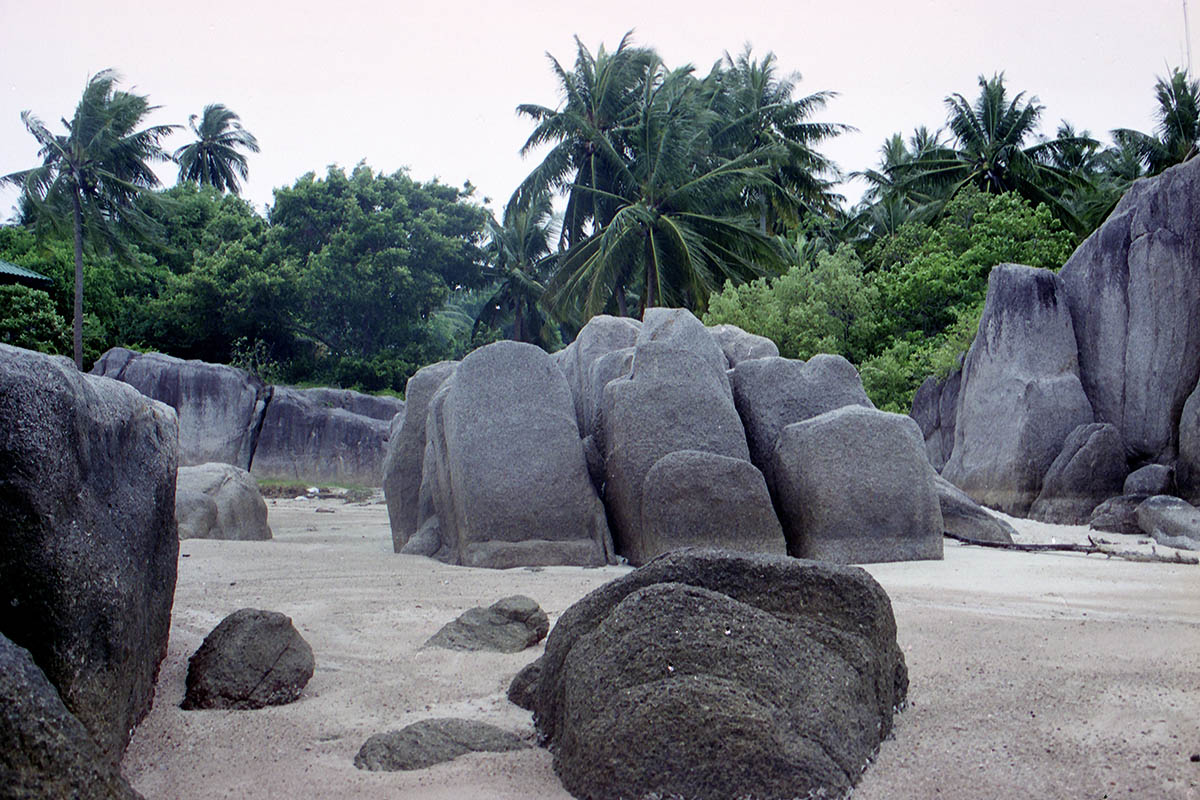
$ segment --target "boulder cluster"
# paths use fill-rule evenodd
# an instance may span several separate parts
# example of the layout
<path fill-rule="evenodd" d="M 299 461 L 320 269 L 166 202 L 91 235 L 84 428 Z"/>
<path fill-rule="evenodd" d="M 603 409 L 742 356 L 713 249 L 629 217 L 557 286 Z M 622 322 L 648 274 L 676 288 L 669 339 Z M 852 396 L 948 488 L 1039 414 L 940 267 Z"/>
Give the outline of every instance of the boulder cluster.
<path fill-rule="evenodd" d="M 707 328 L 687 310 L 652 308 L 642 320 L 595 316 L 569 346 L 551 356 L 531 345 L 505 341 L 476 350 L 460 362 L 440 362 L 418 371 L 407 384 L 406 410 L 388 447 L 383 476 L 395 550 L 468 566 L 599 565 L 622 559 L 637 565 L 679 547 L 704 546 L 823 559 L 842 563 L 941 558 L 942 520 L 934 473 L 925 456 L 919 429 L 910 417 L 875 410 L 854 367 L 839 356 L 820 355 L 807 362 L 781 358 L 772 342 L 729 325 Z"/>
<path fill-rule="evenodd" d="M 173 407 L 179 416 L 179 463 L 185 467 L 219 461 L 247 470 L 260 479 L 379 486 L 382 461 L 392 419 L 405 408 L 402 400 L 372 396 L 341 389 L 322 388 L 306 389 L 267 385 L 250 373 L 230 366 L 180 359 L 158 353 L 139 353 L 123 348 L 112 348 L 97 361 L 91 372 L 130 384 L 145 395 Z"/>
<path fill-rule="evenodd" d="M 1107 504 L 1103 516 L 1108 520 L 1115 506 L 1133 506 L 1132 499 L 1174 493 L 1185 500 L 1200 501 L 1200 226 L 1200 161 L 1193 160 L 1133 185 L 1104 224 L 1082 244 L 1058 273 L 1005 263 L 992 269 L 980 329 L 960 368 L 944 380 L 928 379 L 915 396 L 912 414 L 921 427 L 928 457 L 944 477 L 978 502 L 1012 515 L 1065 524 L 1086 524 L 1103 503 L 1121 495 L 1131 498 L 1122 504 Z"/>

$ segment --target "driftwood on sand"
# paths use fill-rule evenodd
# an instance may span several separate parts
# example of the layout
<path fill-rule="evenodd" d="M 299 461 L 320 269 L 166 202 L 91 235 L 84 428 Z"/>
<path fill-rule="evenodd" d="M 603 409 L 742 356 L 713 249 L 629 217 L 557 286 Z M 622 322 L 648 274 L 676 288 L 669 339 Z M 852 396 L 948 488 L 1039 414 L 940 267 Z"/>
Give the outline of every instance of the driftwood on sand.
<path fill-rule="evenodd" d="M 1160 553 L 1155 550 L 1145 552 L 1118 548 L 1111 542 L 1089 536 L 1087 544 L 1077 543 L 1050 543 L 1028 544 L 993 542 L 973 539 L 948 532 L 944 532 L 945 537 L 970 545 L 1028 552 L 1056 551 L 1061 552 L 1078 552 L 1088 554 L 1100 554 L 1132 561 L 1195 565 L 1200 564 L 1200 559 L 1174 551 L 1168 554 Z"/>

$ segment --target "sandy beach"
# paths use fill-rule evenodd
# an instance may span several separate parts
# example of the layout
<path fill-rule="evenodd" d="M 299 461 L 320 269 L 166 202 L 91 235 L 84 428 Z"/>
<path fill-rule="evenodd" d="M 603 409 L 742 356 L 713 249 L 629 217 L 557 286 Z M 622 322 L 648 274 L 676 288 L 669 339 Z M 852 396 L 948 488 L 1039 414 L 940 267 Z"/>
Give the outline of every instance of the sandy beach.
<path fill-rule="evenodd" d="M 464 610 L 517 592 L 534 597 L 554 620 L 579 597 L 629 568 L 468 569 L 393 553 L 383 504 L 283 499 L 268 501 L 274 540 L 265 542 L 182 541 L 168 656 L 161 667 L 154 709 L 136 731 L 123 763 L 124 774 L 148 798 L 551 798 L 567 800 L 545 750 L 470 755 L 420 772 L 374 773 L 355 769 L 352 758 L 367 737 L 430 717 L 456 716 L 485 720 L 535 740 L 530 715 L 507 702 L 505 691 L 514 673 L 541 653 L 541 645 L 518 654 L 468 653 L 422 647 L 427 638 Z M 945 561 L 867 565 L 891 597 L 910 674 L 909 704 L 852 796 L 859 800 L 918 798 L 1175 798 L 1200 800 L 1200 734 L 1200 567 L 1126 561 L 1097 555 L 996 551 L 946 541 Z M 209 631 L 228 613 L 247 606 L 286 612 L 315 651 L 316 671 L 298 703 L 256 711 L 181 711 L 187 661 Z M 1024 542 L 1085 541 L 1087 529 L 1012 520 Z M 1136 539 L 1103 533 L 1106 539 L 1146 550 Z"/>

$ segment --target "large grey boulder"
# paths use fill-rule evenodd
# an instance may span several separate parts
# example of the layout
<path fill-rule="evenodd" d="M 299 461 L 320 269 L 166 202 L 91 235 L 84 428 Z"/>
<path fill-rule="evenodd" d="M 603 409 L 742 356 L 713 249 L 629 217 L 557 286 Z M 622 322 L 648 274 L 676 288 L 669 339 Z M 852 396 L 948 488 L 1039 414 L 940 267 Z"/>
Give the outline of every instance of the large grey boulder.
<path fill-rule="evenodd" d="M 312 649 L 294 627 L 290 618 L 281 613 L 244 607 L 228 615 L 208 635 L 189 660 L 183 709 L 226 709 L 247 710 L 295 702 L 313 673 L 315 664 Z"/>
<path fill-rule="evenodd" d="M 777 441 L 773 470 L 776 486 L 776 502 L 790 555 L 845 564 L 943 558 L 943 522 L 935 482 L 936 474 L 927 460 L 919 428 L 911 417 L 850 405 L 785 427 Z"/>
<path fill-rule="evenodd" d="M 1132 461 L 1162 461 L 1174 458 L 1181 409 L 1200 376 L 1200 163 L 1196 159 L 1169 169 L 1157 177 L 1134 182 L 1105 223 L 1078 248 L 1058 274 L 1077 337 L 1080 377 L 1097 419 L 1117 426 Z"/>
<path fill-rule="evenodd" d="M 953 536 L 977 542 L 985 542 L 1011 544 L 1016 531 L 1010 524 L 977 504 L 963 492 L 940 476 L 935 476 L 935 484 L 942 516 L 944 532 Z"/>
<path fill-rule="evenodd" d="M 432 400 L 426 426 L 426 462 L 422 479 L 433 482 L 428 497 L 436 516 L 437 558 L 459 565 L 501 568 L 526 565 L 567 564 L 585 566 L 604 565 L 611 557 L 611 542 L 604 510 L 590 480 L 567 381 L 545 352 L 533 345 L 503 340 L 468 354 Z M 418 531 L 430 524 L 429 516 L 418 520 Z"/>
<path fill-rule="evenodd" d="M 778 346 L 769 338 L 750 333 L 732 324 L 721 324 L 707 327 L 710 333 L 726 357 L 729 367 L 733 368 L 744 361 L 763 358 L 779 357 Z"/>
<path fill-rule="evenodd" d="M 69 709 L 91 734 L 106 762 L 117 763 L 133 729 L 150 709 L 158 667 L 166 652 L 178 552 L 174 505 L 178 431 L 174 412 L 123 383 L 78 372 L 68 360 L 0 345 L 0 544 L 0 633 L 30 653 Z"/>
<path fill-rule="evenodd" d="M 1143 495 L 1148 496 L 1168 494 L 1173 494 L 1175 486 L 1174 468 L 1168 465 L 1158 464 L 1148 464 L 1133 471 L 1125 478 L 1121 494 L 1126 495 Z"/>
<path fill-rule="evenodd" d="M 649 313 L 641 335 L 649 337 L 637 345 L 631 375 L 609 382 L 604 389 L 602 421 L 604 450 L 605 498 L 617 551 L 636 566 L 648 559 L 642 518 L 645 477 L 661 458 L 679 450 L 692 450 L 749 461 L 746 439 L 723 366 L 724 357 L 700 322 L 691 316 L 690 334 L 688 319 L 675 315 L 667 318 Z"/>
<path fill-rule="evenodd" d="M 1050 523 L 1076 525 L 1087 523 L 1094 508 L 1110 497 L 1121 494 L 1127 473 L 1124 444 L 1115 426 L 1105 423 L 1092 423 L 1078 427 L 1068 436 L 1061 452 L 1051 464 L 1043 480 L 1042 491 L 1030 510 L 1029 518 Z"/>
<path fill-rule="evenodd" d="M 343 408 L 330 405 L 322 397 L 342 398 L 342 390 L 300 390 L 276 385 L 267 406 L 252 460 L 251 472 L 260 479 L 345 484 L 374 487 L 382 484 L 382 464 L 387 445 L 390 417 L 385 420 L 363 415 Z"/>
<path fill-rule="evenodd" d="M 697 798 L 842 796 L 855 784 L 880 742 L 889 735 L 895 710 L 904 706 L 908 678 L 888 596 L 864 570 L 766 555 L 679 549 L 592 592 L 564 612 L 547 641 L 533 698 L 534 718 L 543 741 L 553 753 L 555 771 L 572 795 L 601 800 L 652 796 Z"/>
<path fill-rule="evenodd" d="M 931 375 L 924 381 L 915 393 L 910 414 L 917 422 L 923 435 L 931 464 L 939 471 L 943 469 L 953 450 L 958 401 L 962 374 L 961 369 L 955 369 L 944 380 Z"/>
<path fill-rule="evenodd" d="M 1182 409 L 1178 427 L 1179 435 L 1179 450 L 1175 477 L 1180 495 L 1194 504 L 1200 502 L 1200 384 L 1188 398 Z"/>
<path fill-rule="evenodd" d="M 389 422 L 404 409 L 405 401 L 399 398 L 385 395 L 370 395 L 351 390 L 332 387 L 315 387 L 304 389 L 293 389 L 299 394 L 317 406 L 332 410 L 338 409 L 377 420 Z"/>
<path fill-rule="evenodd" d="M 686 547 L 716 547 L 741 551 L 786 554 L 786 545 L 780 523 L 774 512 L 766 484 L 760 471 L 747 461 L 695 450 L 680 450 L 667 454 L 656 462 L 645 477 L 642 493 L 641 557 L 648 559 L 671 550 Z"/>
<path fill-rule="evenodd" d="M 634 347 L 641 325 L 640 321 L 632 318 L 597 315 L 589 320 L 572 343 L 555 355 L 557 362 L 567 378 L 575 406 L 578 426 L 582 437 L 592 433 L 596 404 L 588 405 L 586 399 L 603 391 L 603 383 L 596 387 L 595 381 L 612 369 L 603 370 L 599 375 L 593 374 L 593 368 L 597 361 L 609 353 Z"/>
<path fill-rule="evenodd" d="M 371 736 L 355 755 L 354 764 L 357 768 L 373 771 L 405 771 L 422 769 L 448 761 L 470 752 L 507 752 L 530 748 L 531 744 L 510 732 L 481 721 L 452 718 L 438 718 L 419 721 L 402 729 Z"/>
<path fill-rule="evenodd" d="M 770 357 L 743 361 L 737 364 L 729 375 L 737 409 L 745 427 L 751 461 L 765 474 L 769 486 L 774 490 L 771 474 L 772 461 L 777 440 L 784 427 L 848 405 L 874 408 L 863 388 L 860 376 L 852 364 L 839 355 L 819 354 L 807 362 L 777 357 Z"/>
<path fill-rule="evenodd" d="M 398 553 L 417 530 L 418 504 L 425 453 L 427 416 L 430 401 L 439 387 L 455 370 L 458 362 L 442 361 L 422 368 L 409 378 L 406 387 L 406 407 L 397 433 L 390 437 L 382 465 L 383 483 L 392 534 L 394 551 Z"/>
<path fill-rule="evenodd" d="M 1148 498 L 1136 508 L 1136 517 L 1139 527 L 1157 542 L 1165 546 L 1193 550 L 1200 550 L 1200 510 L 1185 501 L 1175 497 L 1161 495 Z"/>
<path fill-rule="evenodd" d="M 488 650 L 509 653 L 519 652 L 540 642 L 550 630 L 548 616 L 534 600 L 524 595 L 514 595 L 500 599 L 488 607 L 477 607 L 469 609 L 457 618 L 444 626 L 427 641 L 425 645 L 449 649 L 472 651 Z"/>
<path fill-rule="evenodd" d="M 273 538 L 267 519 L 268 511 L 257 482 L 250 473 L 228 464 L 212 463 L 179 468 L 176 481 L 176 506 L 180 539 L 197 538 L 236 540 L 266 540 Z"/>
<path fill-rule="evenodd" d="M 94 365 L 92 373 L 126 382 L 146 396 L 171 406 L 178 414 L 179 442 L 179 464 L 186 465 L 219 462 L 229 463 L 244 469 L 250 468 L 263 415 L 271 394 L 271 389 L 255 376 L 236 368 L 194 360 L 186 361 L 159 353 L 138 353 L 121 348 L 113 348 L 105 353 Z"/>
<path fill-rule="evenodd" d="M 952 453 L 941 474 L 979 503 L 1016 516 L 1025 516 L 1038 496 L 1045 473 L 1060 452 L 1068 435 L 1079 426 L 1093 421 L 1092 410 L 1080 382 L 1073 323 L 1055 273 L 1020 265 L 1000 264 L 990 273 L 986 303 L 977 335 L 964 361 Z"/>
<path fill-rule="evenodd" d="M 720 346 L 704 325 L 688 309 L 678 308 L 653 307 L 646 309 L 634 347 L 656 342 L 683 351 L 687 351 L 698 357 L 717 373 L 723 374 L 728 368 L 728 361 Z"/>
<path fill-rule="evenodd" d="M 106 762 L 86 729 L 65 707 L 57 691 L 34 662 L 29 652 L 0 635 L 0 799 L 9 800 L 40 798 L 71 798 L 75 800 L 140 800 L 141 796 L 129 786 L 114 767 Z"/>

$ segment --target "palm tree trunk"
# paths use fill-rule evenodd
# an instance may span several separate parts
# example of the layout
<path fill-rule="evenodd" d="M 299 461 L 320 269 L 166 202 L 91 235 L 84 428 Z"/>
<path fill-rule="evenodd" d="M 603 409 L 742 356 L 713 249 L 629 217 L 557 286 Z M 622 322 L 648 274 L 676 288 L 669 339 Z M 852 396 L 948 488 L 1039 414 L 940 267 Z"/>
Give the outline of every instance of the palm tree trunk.
<path fill-rule="evenodd" d="M 628 312 L 625 294 L 624 285 L 620 282 L 616 288 L 616 297 L 619 315 L 620 317 L 628 317 Z"/>
<path fill-rule="evenodd" d="M 524 334 L 523 317 L 523 304 L 519 299 L 515 306 L 513 340 L 520 342 L 526 341 Z"/>
<path fill-rule="evenodd" d="M 83 259 L 82 248 L 83 238 L 81 205 L 78 190 L 72 192 L 75 272 L 74 283 L 73 342 L 74 360 L 78 370 L 82 371 L 83 361 L 82 326 L 83 308 Z"/>

